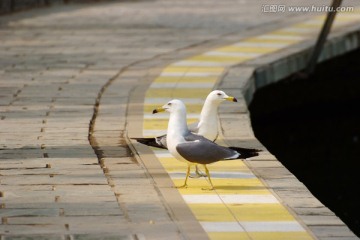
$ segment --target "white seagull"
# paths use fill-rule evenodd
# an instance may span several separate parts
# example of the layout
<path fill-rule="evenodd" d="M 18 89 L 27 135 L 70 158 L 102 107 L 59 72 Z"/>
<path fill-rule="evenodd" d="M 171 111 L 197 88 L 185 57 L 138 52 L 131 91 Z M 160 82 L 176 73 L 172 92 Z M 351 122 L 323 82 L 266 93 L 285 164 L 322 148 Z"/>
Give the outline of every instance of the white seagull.
<path fill-rule="evenodd" d="M 188 127 L 191 132 L 204 137 L 214 142 L 217 138 L 219 134 L 218 129 L 218 110 L 220 103 L 226 101 L 237 102 L 237 99 L 235 97 L 227 95 L 224 91 L 218 90 L 214 90 L 209 93 L 205 101 L 201 111 L 199 121 L 189 125 Z M 130 138 L 135 140 L 140 143 L 150 146 L 160 148 L 167 149 L 167 134 L 152 138 Z M 200 177 L 205 175 L 200 173 L 196 164 L 195 163 L 196 169 L 196 177 Z"/>
<path fill-rule="evenodd" d="M 190 174 L 190 166 L 200 164 L 204 166 L 207 176 L 211 186 L 210 190 L 214 190 L 209 171 L 206 165 L 219 161 L 239 159 L 245 159 L 256 156 L 260 150 L 255 149 L 232 147 L 225 147 L 217 144 L 202 136 L 192 133 L 188 128 L 186 118 L 186 108 L 184 104 L 181 100 L 174 99 L 161 107 L 154 110 L 153 113 L 156 113 L 166 111 L 170 113 L 170 116 L 168 124 L 166 143 L 169 151 L 176 159 L 187 163 L 188 165 L 184 184 L 179 187 L 187 187 L 187 181 Z"/>

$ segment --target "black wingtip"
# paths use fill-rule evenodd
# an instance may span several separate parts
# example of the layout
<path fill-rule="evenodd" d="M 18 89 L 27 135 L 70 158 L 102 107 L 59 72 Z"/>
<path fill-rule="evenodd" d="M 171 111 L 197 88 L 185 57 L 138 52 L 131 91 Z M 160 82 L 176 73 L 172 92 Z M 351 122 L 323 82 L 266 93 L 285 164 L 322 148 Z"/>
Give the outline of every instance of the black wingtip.
<path fill-rule="evenodd" d="M 231 149 L 236 151 L 241 154 L 240 155 L 239 158 L 244 159 L 250 158 L 253 157 L 259 156 L 259 152 L 263 151 L 259 149 L 246 148 L 236 147 L 228 147 Z"/>
<path fill-rule="evenodd" d="M 168 149 L 165 146 L 158 144 L 155 138 L 129 138 L 135 140 L 139 143 L 152 147 L 153 147 L 164 149 Z"/>

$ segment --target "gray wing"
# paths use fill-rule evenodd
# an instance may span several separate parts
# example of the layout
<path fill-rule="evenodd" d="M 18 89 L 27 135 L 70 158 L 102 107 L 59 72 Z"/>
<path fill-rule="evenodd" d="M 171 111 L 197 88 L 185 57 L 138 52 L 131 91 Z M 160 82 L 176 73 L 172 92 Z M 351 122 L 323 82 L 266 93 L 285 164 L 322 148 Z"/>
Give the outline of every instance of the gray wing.
<path fill-rule="evenodd" d="M 185 140 L 188 141 L 204 140 L 205 140 L 205 141 L 209 139 L 207 139 L 204 137 L 200 135 L 195 134 L 192 132 L 188 132 L 184 137 Z"/>
<path fill-rule="evenodd" d="M 155 138 L 156 143 L 164 148 L 168 149 L 167 148 L 167 143 L 166 138 L 167 140 L 167 135 L 165 135 L 167 134 L 156 137 Z"/>
<path fill-rule="evenodd" d="M 194 122 L 196 123 L 193 123 L 189 125 L 188 126 L 188 130 L 189 128 L 190 132 L 197 134 L 199 130 L 198 126 L 199 122 Z M 218 136 L 218 135 L 215 137 L 216 138 L 211 141 L 215 142 L 217 140 Z"/>
<path fill-rule="evenodd" d="M 236 159 L 241 155 L 236 151 L 216 144 L 205 138 L 204 137 L 192 134 L 188 134 L 185 138 L 188 142 L 183 143 L 176 145 L 176 149 L 181 156 L 190 162 L 202 164 L 207 164 L 227 159 Z"/>

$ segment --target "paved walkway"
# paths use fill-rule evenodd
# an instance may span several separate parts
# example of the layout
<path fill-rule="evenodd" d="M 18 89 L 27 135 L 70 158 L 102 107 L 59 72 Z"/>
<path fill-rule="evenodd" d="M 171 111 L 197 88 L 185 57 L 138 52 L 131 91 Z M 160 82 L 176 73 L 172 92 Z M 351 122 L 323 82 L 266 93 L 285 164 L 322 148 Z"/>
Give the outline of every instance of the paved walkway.
<path fill-rule="evenodd" d="M 202 221 L 200 215 L 208 211 L 186 203 L 176 189 L 172 188 L 172 180 L 168 178 L 156 156 L 147 147 L 128 144 L 126 135 L 142 133 L 144 111 L 142 107 L 145 99 L 153 98 L 151 83 L 168 72 L 174 72 L 178 75 L 190 75 L 194 72 L 207 73 L 208 67 L 218 63 L 219 55 L 222 59 L 216 68 L 222 73 L 224 69 L 243 60 L 241 51 L 228 45 L 236 43 L 236 48 L 241 48 L 245 38 L 276 30 L 307 18 L 305 13 L 264 14 L 261 10 L 261 5 L 253 1 L 179 1 L 142 1 L 87 5 L 74 5 L 29 11 L 0 18 L 0 66 L 0 131 L 1 135 L 0 150 L 1 165 L 0 192 L 1 239 L 19 239 L 21 235 L 33 239 L 201 239 L 224 237 L 213 231 L 209 220 Z M 314 237 L 301 220 L 294 223 L 306 235 L 298 235 L 300 240 Z M 274 51 L 291 46 L 293 37 L 278 44 Z M 243 126 L 248 130 L 240 141 L 252 136 L 246 118 Z M 234 232 L 230 223 L 219 230 L 230 229 L 230 238 Z M 233 116 L 231 109 L 227 120 L 223 121 L 224 129 Z M 259 239 L 245 231 L 244 239 Z M 246 56 L 259 57 L 265 52 L 260 51 Z M 223 140 L 233 140 L 237 136 L 225 135 Z M 253 177 L 246 165 L 240 165 L 243 170 Z M 202 91 L 198 99 L 202 100 L 209 88 Z M 279 208 L 287 215 L 286 208 L 279 204 Z M 221 74 L 215 74 L 214 85 Z M 240 112 L 246 111 L 246 106 L 242 104 Z M 294 5 L 301 5 L 303 1 L 294 1 Z M 232 210 L 228 211 L 241 222 Z M 290 214 L 285 219 L 297 218 Z M 269 195 L 271 199 L 276 199 L 276 195 Z M 228 92 L 238 97 L 237 92 Z"/>

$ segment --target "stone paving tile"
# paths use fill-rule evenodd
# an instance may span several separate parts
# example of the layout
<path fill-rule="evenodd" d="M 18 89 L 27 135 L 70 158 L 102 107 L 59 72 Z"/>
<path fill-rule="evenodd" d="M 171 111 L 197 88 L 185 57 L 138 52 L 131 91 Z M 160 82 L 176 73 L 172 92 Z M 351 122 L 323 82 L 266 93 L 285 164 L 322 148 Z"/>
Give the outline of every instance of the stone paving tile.
<path fill-rule="evenodd" d="M 61 234 L 66 230 L 65 226 L 61 225 L 51 224 L 36 225 L 32 224 L 27 225 L 11 224 L 1 224 L 0 227 L 0 234 L 5 235 L 18 235 L 27 234 L 25 235 L 32 234 Z"/>
<path fill-rule="evenodd" d="M 48 185 L 69 184 L 82 184 L 86 185 L 90 184 L 95 185 L 99 184 L 106 185 L 107 183 L 106 179 L 100 174 L 94 175 L 84 175 L 74 176 L 70 178 L 68 176 L 54 175 L 42 175 L 26 176 L 28 175 L 20 176 L 8 176 L 0 182 L 3 184 L 10 185 L 23 185 L 44 184 Z"/>
<path fill-rule="evenodd" d="M 74 238 L 72 239 L 77 240 L 133 240 L 142 238 L 136 235 L 115 235 L 111 236 L 111 235 L 106 236 L 105 234 L 101 234 L 96 235 L 92 234 L 76 234 L 71 236 Z"/>
<path fill-rule="evenodd" d="M 28 236 L 19 235 L 3 236 L 3 239 L 6 240 L 63 240 L 64 238 L 64 236 L 60 235 L 55 235 L 51 234 L 47 235 L 46 234 L 42 235 L 33 234 L 35 235 L 26 235 Z"/>

